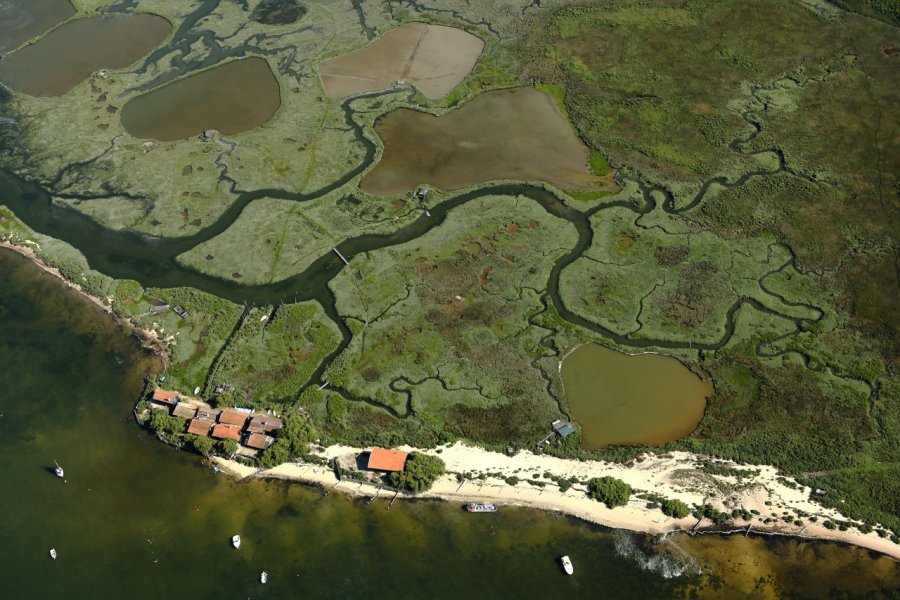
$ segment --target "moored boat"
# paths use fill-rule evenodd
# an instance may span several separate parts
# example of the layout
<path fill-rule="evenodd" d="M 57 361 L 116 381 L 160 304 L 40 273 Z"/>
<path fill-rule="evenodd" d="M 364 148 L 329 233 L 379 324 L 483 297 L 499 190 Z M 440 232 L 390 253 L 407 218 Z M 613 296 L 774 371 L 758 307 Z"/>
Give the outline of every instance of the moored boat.
<path fill-rule="evenodd" d="M 53 460 L 56 466 L 54 471 L 56 475 L 60 478 L 64 478 L 64 472 L 63 468 L 59 465 L 57 461 Z"/>
<path fill-rule="evenodd" d="M 496 512 L 497 508 L 494 504 L 490 503 L 469 503 L 465 505 L 465 510 L 468 512 L 478 513 L 489 512 Z"/>
<path fill-rule="evenodd" d="M 57 553 L 54 547 L 49 550 L 50 557 L 54 560 L 56 560 L 57 556 Z"/>
<path fill-rule="evenodd" d="M 569 575 L 573 575 L 574 569 L 570 559 L 567 555 L 560 558 L 564 571 Z"/>
<path fill-rule="evenodd" d="M 240 535 L 235 534 L 237 535 L 232 536 L 231 540 L 232 544 L 235 548 L 239 548 L 241 544 L 241 540 Z"/>
<path fill-rule="evenodd" d="M 260 575 L 260 582 L 264 584 L 267 583 L 268 577 L 268 575 L 266 571 L 262 571 Z"/>

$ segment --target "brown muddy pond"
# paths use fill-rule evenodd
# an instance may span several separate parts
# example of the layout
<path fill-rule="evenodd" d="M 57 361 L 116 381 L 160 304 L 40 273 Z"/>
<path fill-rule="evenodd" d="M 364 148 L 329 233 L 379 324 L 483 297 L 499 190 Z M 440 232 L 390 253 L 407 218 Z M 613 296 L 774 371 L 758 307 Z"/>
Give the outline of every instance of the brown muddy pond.
<path fill-rule="evenodd" d="M 707 397 L 713 393 L 712 384 L 703 381 L 676 358 L 654 354 L 628 355 L 594 344 L 586 344 L 577 348 L 564 358 L 560 369 L 566 398 L 574 420 L 582 427 L 582 446 L 586 449 L 596 449 L 611 445 L 661 445 L 684 437 L 693 431 L 703 416 Z"/>
<path fill-rule="evenodd" d="M 278 83 L 266 60 L 258 57 L 251 57 L 232 61 L 178 80 L 130 100 L 123 108 L 121 116 L 123 126 L 133 137 L 169 141 L 188 138 L 211 128 L 229 136 L 263 125 L 274 116 L 280 106 L 280 91 Z"/>
<path fill-rule="evenodd" d="M 148 14 L 134 14 L 121 16 L 89 17 L 66 23 L 35 43 L 6 56 L 0 63 L 0 81 L 17 91 L 34 96 L 61 96 L 100 68 L 116 69 L 129 66 L 161 43 L 171 31 L 171 23 L 160 16 Z"/>
<path fill-rule="evenodd" d="M 374 90 L 390 88 L 399 80 L 408 81 L 427 97 L 435 99 L 446 95 L 471 72 L 483 49 L 484 41 L 476 36 L 457 28 L 419 23 L 409 23 L 396 28 L 359 50 L 323 61 L 319 66 L 320 77 L 328 97 L 337 98 Z"/>
<path fill-rule="evenodd" d="M 75 14 L 75 10 L 69 0 L 0 0 L 0 55 L 12 50 L 34 37 L 44 32 Z"/>
<path fill-rule="evenodd" d="M 566 190 L 592 190 L 602 182 L 588 171 L 588 150 L 550 96 L 530 87 L 483 93 L 459 108 L 439 117 L 409 109 L 397 109 L 380 118 L 374 127 L 383 142 L 384 150 L 381 160 L 360 182 L 360 188 L 369 193 L 382 196 L 402 193 L 420 184 L 429 184 L 445 191 L 454 190 L 494 180 L 545 181 Z"/>

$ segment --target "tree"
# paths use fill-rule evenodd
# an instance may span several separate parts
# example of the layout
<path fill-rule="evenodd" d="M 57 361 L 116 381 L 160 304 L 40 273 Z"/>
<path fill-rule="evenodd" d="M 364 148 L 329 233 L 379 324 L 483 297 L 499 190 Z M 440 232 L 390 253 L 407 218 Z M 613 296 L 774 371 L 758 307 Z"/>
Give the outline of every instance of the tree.
<path fill-rule="evenodd" d="M 217 445 L 220 454 L 227 457 L 230 456 L 236 452 L 238 448 L 238 443 L 233 439 L 228 438 L 219 441 Z"/>
<path fill-rule="evenodd" d="M 179 434 L 184 432 L 186 421 L 177 417 L 170 416 L 165 410 L 153 409 L 150 417 L 149 426 L 153 431 L 159 434 Z"/>
<path fill-rule="evenodd" d="M 609 508 L 626 505 L 633 489 L 623 481 L 609 476 L 604 477 L 591 479 L 588 483 L 588 492 L 590 497 L 605 504 Z"/>
<path fill-rule="evenodd" d="M 690 513 L 690 508 L 683 502 L 676 499 L 666 499 L 661 502 L 661 509 L 664 515 L 676 518 L 686 518 Z"/>
<path fill-rule="evenodd" d="M 200 455 L 208 456 L 213 452 L 215 444 L 211 437 L 195 435 L 190 440 L 192 446 Z"/>
<path fill-rule="evenodd" d="M 289 456 L 293 456 L 307 453 L 308 449 L 308 444 L 314 441 L 318 438 L 318 433 L 315 427 L 308 417 L 295 414 L 292 414 L 284 419 L 284 427 L 278 431 L 277 436 L 279 440 L 283 440 L 287 445 Z"/>
<path fill-rule="evenodd" d="M 260 468 L 271 468 L 290 460 L 291 456 L 290 444 L 285 439 L 278 439 L 263 452 L 258 461 Z"/>
<path fill-rule="evenodd" d="M 446 467 L 444 461 L 437 457 L 415 452 L 408 455 L 403 472 L 390 473 L 390 483 L 395 487 L 407 490 L 414 493 L 421 493 L 427 491 L 438 477 L 444 473 Z"/>

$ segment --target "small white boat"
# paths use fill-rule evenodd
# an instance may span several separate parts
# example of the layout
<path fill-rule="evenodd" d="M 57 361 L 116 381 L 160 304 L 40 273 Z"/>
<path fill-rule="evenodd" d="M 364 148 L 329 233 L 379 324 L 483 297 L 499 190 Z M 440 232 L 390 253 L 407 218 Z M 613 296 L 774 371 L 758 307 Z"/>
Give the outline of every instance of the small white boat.
<path fill-rule="evenodd" d="M 267 572 L 263 571 L 262 571 L 260 575 L 260 582 L 263 584 L 267 583 L 268 577 L 268 576 Z"/>
<path fill-rule="evenodd" d="M 57 553 L 54 547 L 49 550 L 50 557 L 54 560 L 56 560 L 57 556 Z"/>
<path fill-rule="evenodd" d="M 241 544 L 241 540 L 240 535 L 233 535 L 231 539 L 232 544 L 235 548 L 239 548 Z"/>
<path fill-rule="evenodd" d="M 57 461 L 54 460 L 55 465 L 56 465 L 55 469 L 55 473 L 59 478 L 63 478 L 64 476 L 64 472 L 63 468 L 59 465 Z"/>
<path fill-rule="evenodd" d="M 569 575 L 573 575 L 574 569 L 570 559 L 567 555 L 560 558 L 564 571 Z"/>
<path fill-rule="evenodd" d="M 468 512 L 478 513 L 491 512 L 496 512 L 497 508 L 494 504 L 490 503 L 469 503 L 465 505 L 465 510 Z"/>

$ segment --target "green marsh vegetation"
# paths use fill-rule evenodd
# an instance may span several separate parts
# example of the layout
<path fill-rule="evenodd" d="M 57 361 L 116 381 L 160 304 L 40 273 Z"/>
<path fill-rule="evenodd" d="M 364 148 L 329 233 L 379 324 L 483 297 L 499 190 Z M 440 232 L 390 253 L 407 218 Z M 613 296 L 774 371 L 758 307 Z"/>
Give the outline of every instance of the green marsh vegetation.
<path fill-rule="evenodd" d="M 794 325 L 772 314 L 739 315 L 754 331 L 739 332 L 725 348 L 700 353 L 695 365 L 712 376 L 717 391 L 698 430 L 687 440 L 671 445 L 742 461 L 771 463 L 827 492 L 820 500 L 857 518 L 897 526 L 898 466 L 897 364 L 900 317 L 897 303 L 898 149 L 897 62 L 889 49 L 897 45 L 896 29 L 850 14 L 828 19 L 798 4 L 758 0 L 753 2 L 629 3 L 583 3 L 537 14 L 520 47 L 525 75 L 564 89 L 567 110 L 588 145 L 603 150 L 613 165 L 669 189 L 674 207 L 687 206 L 704 179 L 720 174 L 733 182 L 739 174 L 760 169 L 754 162 L 774 152 L 782 154 L 787 168 L 779 174 L 753 177 L 737 187 L 712 186 L 696 208 L 665 220 L 622 216 L 618 232 L 609 210 L 597 215 L 593 248 L 563 276 L 570 282 L 562 291 L 568 307 L 617 331 L 658 339 L 709 340 L 721 335 L 722 309 L 736 298 L 751 297 L 782 315 L 802 319 Z M 897 15 L 894 2 L 846 2 L 849 8 Z"/>
<path fill-rule="evenodd" d="M 897 530 L 900 421 L 897 408 L 900 337 L 897 291 L 898 126 L 897 29 L 871 19 L 779 0 L 665 1 L 572 3 L 562 7 L 451 4 L 454 12 L 363 4 L 367 24 L 383 31 L 403 21 L 426 20 L 463 27 L 488 39 L 485 54 L 462 84 L 439 101 L 401 92 L 341 104 L 326 100 L 306 65 L 366 43 L 356 12 L 333 13 L 311 3 L 297 30 L 265 38 L 272 27 L 253 21 L 239 3 L 220 3 L 188 32 L 189 68 L 203 67 L 209 35 L 231 53 L 262 44 L 282 89 L 282 109 L 268 125 L 225 140 L 147 145 L 123 135 L 114 104 L 160 73 L 179 76 L 164 54 L 143 70 L 92 79 L 71 90 L 65 103 L 18 98 L 4 105 L 25 127 L 4 147 L 3 164 L 46 184 L 67 204 L 108 226 L 168 237 L 190 235 L 218 220 L 241 190 L 264 190 L 225 231 L 179 255 L 181 265 L 241 285 L 269 284 L 300 272 L 342 240 L 365 232 L 389 234 L 422 214 L 407 196 L 373 199 L 356 189 L 368 151 L 350 122 L 364 128 L 398 105 L 450 110 L 484 90 L 532 84 L 553 97 L 590 149 L 593 173 L 618 171 L 624 191 L 612 197 L 565 197 L 572 210 L 591 211 L 587 249 L 561 270 L 558 307 L 547 298 L 549 273 L 578 244 L 578 230 L 529 200 L 507 196 L 484 197 L 451 211 L 446 221 L 412 242 L 359 255 L 329 283 L 351 338 L 338 357 L 323 365 L 342 338 L 319 306 L 300 304 L 246 313 L 241 306 L 191 289 L 144 290 L 135 281 L 115 281 L 92 270 L 75 248 L 33 233 L 3 210 L 2 236 L 39 241 L 38 254 L 98 297 L 111 297 L 115 311 L 175 342 L 166 384 L 186 391 L 227 381 L 236 387 L 222 402 L 304 406 L 324 443 L 432 445 L 464 437 L 494 448 L 531 448 L 568 409 L 556 374 L 559 356 L 579 343 L 597 341 L 628 352 L 633 344 L 674 355 L 715 382 L 716 392 L 694 434 L 663 448 L 702 452 L 737 461 L 770 463 L 827 493 L 818 499 L 851 517 Z M 576 434 L 546 451 L 567 456 L 627 461 L 650 447 L 620 447 L 584 452 Z M 896 15 L 894 1 L 847 0 L 841 4 L 865 14 Z M 642 215 L 639 182 L 656 186 L 655 209 Z M 338 183 L 333 193 L 301 202 L 289 196 Z M 159 303 L 181 304 L 191 316 L 148 312 Z M 308 386 L 307 379 L 322 364 L 329 387 Z M 164 12 L 177 26 L 190 10 L 172 4 Z M 619 338 L 566 321 L 568 314 L 604 328 Z M 280 439 L 268 460 L 277 461 L 288 450 Z"/>

